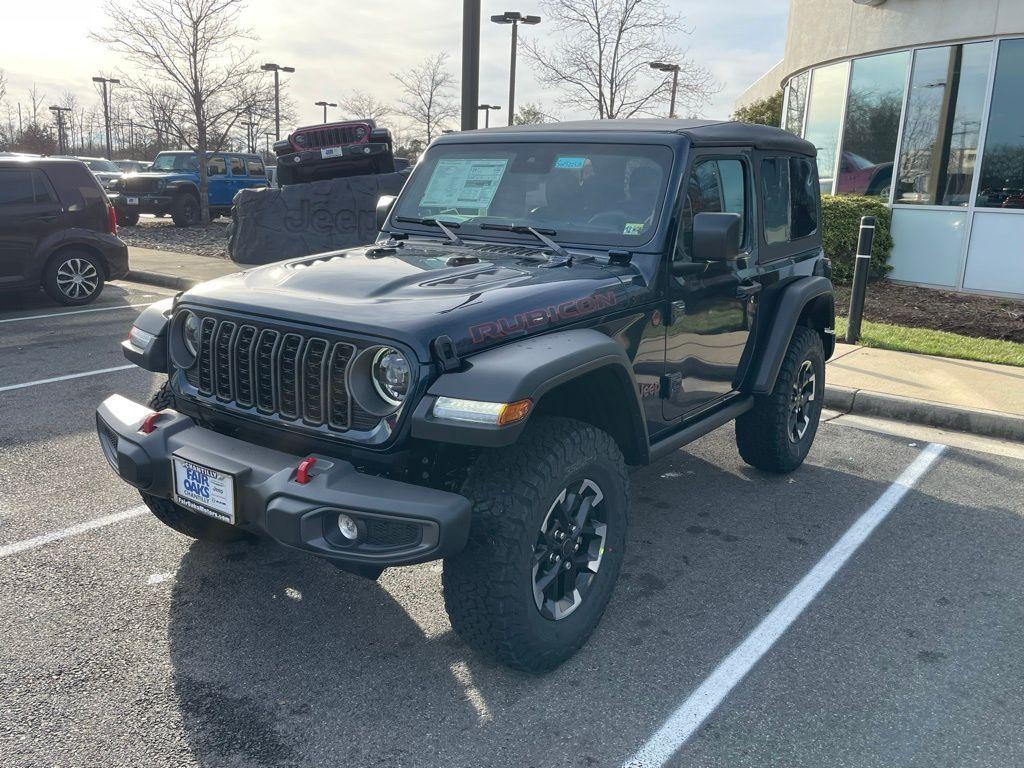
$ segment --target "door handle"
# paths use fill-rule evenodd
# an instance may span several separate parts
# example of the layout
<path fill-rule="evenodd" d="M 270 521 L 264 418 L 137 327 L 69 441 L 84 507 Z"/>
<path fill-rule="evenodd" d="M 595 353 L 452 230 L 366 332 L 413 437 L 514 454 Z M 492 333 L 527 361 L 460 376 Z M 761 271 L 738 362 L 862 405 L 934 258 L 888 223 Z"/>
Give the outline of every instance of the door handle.
<path fill-rule="evenodd" d="M 738 286 L 736 292 L 737 298 L 749 298 L 754 296 L 760 292 L 763 287 L 761 283 L 757 282 L 751 282 L 750 284 Z"/>

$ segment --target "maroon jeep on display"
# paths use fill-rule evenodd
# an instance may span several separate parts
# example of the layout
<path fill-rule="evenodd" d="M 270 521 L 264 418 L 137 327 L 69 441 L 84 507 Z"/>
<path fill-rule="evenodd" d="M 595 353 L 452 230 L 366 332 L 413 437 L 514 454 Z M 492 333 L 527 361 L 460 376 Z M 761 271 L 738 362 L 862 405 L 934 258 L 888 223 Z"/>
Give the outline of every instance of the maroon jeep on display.
<path fill-rule="evenodd" d="M 386 129 L 377 127 L 372 119 L 302 126 L 274 145 L 274 150 L 278 158 L 278 182 L 280 186 L 326 179 L 369 174 L 394 173 L 393 147 L 390 132 Z"/>

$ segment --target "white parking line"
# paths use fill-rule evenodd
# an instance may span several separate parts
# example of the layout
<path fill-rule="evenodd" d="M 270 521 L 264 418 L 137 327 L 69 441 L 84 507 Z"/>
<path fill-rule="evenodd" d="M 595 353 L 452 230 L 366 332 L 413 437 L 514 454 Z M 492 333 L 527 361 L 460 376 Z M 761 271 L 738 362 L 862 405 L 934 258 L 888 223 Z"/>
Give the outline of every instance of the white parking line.
<path fill-rule="evenodd" d="M 148 302 L 146 303 L 137 303 L 122 305 L 93 308 L 87 309 L 44 314 L 0 319 L 0 324 L 39 319 L 44 319 L 89 313 L 101 312 L 133 308 L 146 307 L 155 302 Z"/>
<path fill-rule="evenodd" d="M 55 377 L 23 383 L 10 385 L 0 386 L 0 393 L 45 384 L 69 380 L 125 370 L 137 367 L 132 364 L 125 365 L 102 369 Z"/>
<path fill-rule="evenodd" d="M 127 510 L 91 520 L 60 530 L 10 544 L 0 546 L 0 559 L 43 546 L 65 538 L 78 535 L 99 528 L 139 516 L 145 513 L 148 509 L 144 504 Z"/>
<path fill-rule="evenodd" d="M 631 757 L 623 764 L 623 768 L 660 768 L 683 746 L 733 689 L 785 632 L 906 494 L 920 479 L 945 449 L 945 445 L 934 443 L 928 445 L 872 506 L 856 520 L 848 530 L 786 596 L 671 715 L 657 732 Z"/>

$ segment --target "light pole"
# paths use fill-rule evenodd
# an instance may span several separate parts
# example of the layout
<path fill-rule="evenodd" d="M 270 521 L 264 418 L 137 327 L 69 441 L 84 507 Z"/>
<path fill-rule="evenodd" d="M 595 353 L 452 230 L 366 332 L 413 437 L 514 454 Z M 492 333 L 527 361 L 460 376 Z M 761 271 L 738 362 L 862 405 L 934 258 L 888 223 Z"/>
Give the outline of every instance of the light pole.
<path fill-rule="evenodd" d="M 261 66 L 261 70 L 266 71 L 272 71 L 274 75 L 275 109 L 275 140 L 280 140 L 280 101 L 279 97 L 280 89 L 279 72 L 294 73 L 296 68 L 292 67 L 281 66 L 275 63 L 266 63 Z"/>
<path fill-rule="evenodd" d="M 482 104 L 477 107 L 478 111 L 485 111 L 485 128 L 489 128 L 489 114 L 491 110 L 500 111 L 501 107 L 497 105 Z"/>
<path fill-rule="evenodd" d="M 648 64 L 651 68 L 666 72 L 673 72 L 669 116 L 671 118 L 675 118 L 675 107 L 678 79 L 678 75 L 680 68 L 680 64 L 675 64 L 655 61 Z"/>
<path fill-rule="evenodd" d="M 265 160 L 270 158 L 270 143 L 269 139 L 272 134 L 268 132 L 264 132 L 265 140 L 265 156 L 266 154 Z"/>
<path fill-rule="evenodd" d="M 70 108 L 53 105 L 48 108 L 53 112 L 57 121 L 58 143 L 58 154 L 64 155 L 67 151 L 67 144 L 64 125 L 64 113 L 72 111 Z"/>
<path fill-rule="evenodd" d="M 339 105 L 336 103 L 332 103 L 324 101 L 317 101 L 314 105 L 323 107 L 323 123 L 327 124 L 327 111 L 328 107 L 336 107 Z"/>
<path fill-rule="evenodd" d="M 251 121 L 241 121 L 240 124 L 246 128 L 246 152 L 256 152 L 255 147 L 254 132 L 256 127 L 256 123 Z"/>
<path fill-rule="evenodd" d="M 121 80 L 113 78 L 107 78 L 99 76 L 94 76 L 91 81 L 102 84 L 102 89 L 105 127 L 107 159 L 112 160 L 111 130 L 109 108 L 109 96 L 108 85 L 120 84 Z"/>
<path fill-rule="evenodd" d="M 493 23 L 512 24 L 510 74 L 508 116 L 508 126 L 513 125 L 515 110 L 515 88 L 518 30 L 518 24 L 535 25 L 541 23 L 541 17 L 533 15 L 524 15 L 516 11 L 507 11 L 502 14 L 490 16 Z"/>

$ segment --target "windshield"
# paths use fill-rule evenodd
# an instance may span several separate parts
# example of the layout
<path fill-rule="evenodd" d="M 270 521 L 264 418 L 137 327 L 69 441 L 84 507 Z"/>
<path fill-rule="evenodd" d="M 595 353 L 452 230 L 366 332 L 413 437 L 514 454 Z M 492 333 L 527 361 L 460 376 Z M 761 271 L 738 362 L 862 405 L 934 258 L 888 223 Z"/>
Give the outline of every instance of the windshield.
<path fill-rule="evenodd" d="M 90 159 L 92 158 L 82 160 L 92 172 L 118 172 L 121 170 L 113 163 L 104 159 Z"/>
<path fill-rule="evenodd" d="M 157 156 L 152 165 L 151 170 L 156 171 L 198 171 L 198 164 L 196 156 L 190 153 L 162 153 Z"/>
<path fill-rule="evenodd" d="M 396 204 L 395 219 L 434 219 L 459 224 L 459 236 L 494 236 L 494 225 L 530 226 L 551 234 L 558 241 L 603 245 L 639 245 L 649 240 L 657 224 L 672 159 L 670 147 L 655 145 L 528 143 L 438 145 L 428 151 Z"/>

